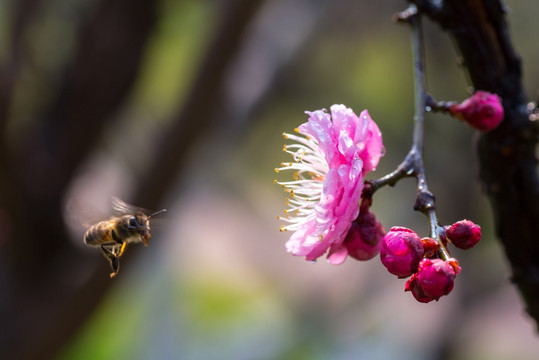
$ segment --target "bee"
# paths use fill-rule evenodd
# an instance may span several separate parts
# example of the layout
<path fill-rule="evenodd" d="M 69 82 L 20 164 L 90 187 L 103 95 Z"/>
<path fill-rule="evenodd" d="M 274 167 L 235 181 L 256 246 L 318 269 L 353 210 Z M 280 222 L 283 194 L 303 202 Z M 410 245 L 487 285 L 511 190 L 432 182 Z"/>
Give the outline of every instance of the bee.
<path fill-rule="evenodd" d="M 119 260 L 129 243 L 143 243 L 146 247 L 151 236 L 150 231 L 150 221 L 153 217 L 166 212 L 166 208 L 148 215 L 145 210 L 131 205 L 127 204 L 118 198 L 113 198 L 112 203 L 112 207 L 117 216 L 113 216 L 106 220 L 101 221 L 88 228 L 84 236 L 84 243 L 90 246 L 99 247 L 103 255 L 109 262 L 113 272 L 109 274 L 111 278 L 115 277 L 118 273 L 119 269 Z"/>

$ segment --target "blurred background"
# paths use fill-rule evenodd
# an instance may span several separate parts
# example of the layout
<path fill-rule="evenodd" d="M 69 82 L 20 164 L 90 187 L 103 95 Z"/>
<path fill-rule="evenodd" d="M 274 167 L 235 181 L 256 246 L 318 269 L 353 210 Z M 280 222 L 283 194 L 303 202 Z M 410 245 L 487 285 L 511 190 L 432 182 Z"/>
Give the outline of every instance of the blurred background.
<path fill-rule="evenodd" d="M 424 159 L 430 188 L 436 196 L 439 220 L 445 225 L 467 217 L 482 226 L 483 240 L 471 251 L 452 250 L 463 269 L 451 294 L 433 303 L 421 304 L 403 290 L 405 281 L 390 275 L 376 258 L 366 263 L 350 259 L 336 267 L 321 260 L 313 264 L 285 252 L 286 233 L 280 233 L 277 217 L 285 207 L 285 194 L 274 182 L 274 168 L 284 160 L 282 131 L 289 132 L 306 120 L 305 110 L 317 110 L 341 102 L 359 112 L 366 107 L 383 133 L 386 154 L 372 178 L 383 176 L 399 165 L 411 145 L 413 106 L 412 60 L 409 28 L 392 23 L 391 16 L 406 7 L 405 1 L 253 0 L 145 0 L 0 1 L 0 206 L 0 358 L 126 359 L 537 359 L 539 339 L 513 285 L 501 247 L 495 237 L 489 206 L 478 181 L 473 131 L 461 123 L 441 115 L 427 115 Z M 98 214 L 109 214 L 112 195 L 149 209 L 168 208 L 168 214 L 156 224 L 149 247 L 128 246 L 117 278 L 109 279 L 109 266 L 97 249 L 83 245 L 84 224 Z M 425 20 L 428 90 L 437 100 L 462 100 L 468 96 L 469 83 L 449 38 Z M 539 2 L 510 0 L 508 18 L 515 47 L 524 60 L 524 83 L 530 100 L 538 99 L 539 75 L 536 30 Z M 415 180 L 406 178 L 393 187 L 375 193 L 373 210 L 386 229 L 397 225 L 408 226 L 424 237 L 429 232 L 423 215 L 414 212 Z"/>

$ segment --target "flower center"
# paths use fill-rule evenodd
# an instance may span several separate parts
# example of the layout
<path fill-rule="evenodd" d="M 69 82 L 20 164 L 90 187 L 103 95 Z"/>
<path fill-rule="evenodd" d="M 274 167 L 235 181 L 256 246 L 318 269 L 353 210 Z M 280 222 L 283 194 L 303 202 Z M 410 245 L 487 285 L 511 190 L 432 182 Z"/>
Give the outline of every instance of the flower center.
<path fill-rule="evenodd" d="M 286 170 L 294 170 L 293 180 L 282 182 L 275 180 L 274 183 L 281 185 L 284 190 L 290 194 L 286 202 L 288 208 L 284 210 L 285 216 L 278 216 L 278 219 L 285 221 L 289 224 L 281 226 L 280 231 L 293 231 L 297 230 L 304 224 L 316 218 L 314 208 L 321 197 L 325 176 L 329 170 L 328 165 L 324 157 L 320 152 L 318 142 L 313 138 L 309 136 L 301 137 L 293 134 L 283 133 L 283 138 L 292 140 L 296 142 L 292 144 L 283 146 L 283 151 L 292 155 L 294 162 L 285 162 L 281 163 L 281 167 L 275 169 L 275 172 Z M 299 132 L 297 128 L 295 132 Z"/>

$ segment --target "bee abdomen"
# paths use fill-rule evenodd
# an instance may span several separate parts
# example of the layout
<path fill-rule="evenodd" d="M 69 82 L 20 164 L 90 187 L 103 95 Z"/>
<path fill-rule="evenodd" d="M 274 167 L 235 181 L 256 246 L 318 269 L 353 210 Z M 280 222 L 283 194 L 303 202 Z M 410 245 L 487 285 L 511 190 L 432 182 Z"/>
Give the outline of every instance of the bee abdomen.
<path fill-rule="evenodd" d="M 101 222 L 89 228 L 85 234 L 84 239 L 85 244 L 90 245 L 94 245 L 94 246 L 115 241 L 111 237 L 110 231 L 110 227 L 108 222 Z"/>

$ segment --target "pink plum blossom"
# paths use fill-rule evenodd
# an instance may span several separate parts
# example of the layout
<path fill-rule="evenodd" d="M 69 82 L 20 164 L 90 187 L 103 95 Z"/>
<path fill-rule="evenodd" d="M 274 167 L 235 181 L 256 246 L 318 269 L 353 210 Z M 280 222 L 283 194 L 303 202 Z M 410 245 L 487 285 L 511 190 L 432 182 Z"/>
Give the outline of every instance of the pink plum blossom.
<path fill-rule="evenodd" d="M 310 116 L 307 122 L 299 126 L 295 131 L 301 135 L 283 133 L 285 139 L 294 140 L 293 144 L 285 145 L 284 151 L 292 155 L 294 161 L 282 163 L 275 171 L 294 170 L 293 181 L 277 182 L 290 194 L 287 203 L 289 208 L 284 211 L 286 216 L 278 217 L 289 224 L 281 227 L 281 231 L 294 231 L 286 245 L 287 251 L 297 256 L 305 256 L 306 260 L 313 261 L 327 252 L 334 253 L 347 254 L 347 249 L 343 244 L 353 221 L 358 217 L 359 206 L 365 175 L 376 168 L 383 151 L 382 136 L 378 127 L 365 109 L 358 117 L 352 110 L 343 105 L 332 105 L 329 113 L 324 109 L 306 113 Z"/>

